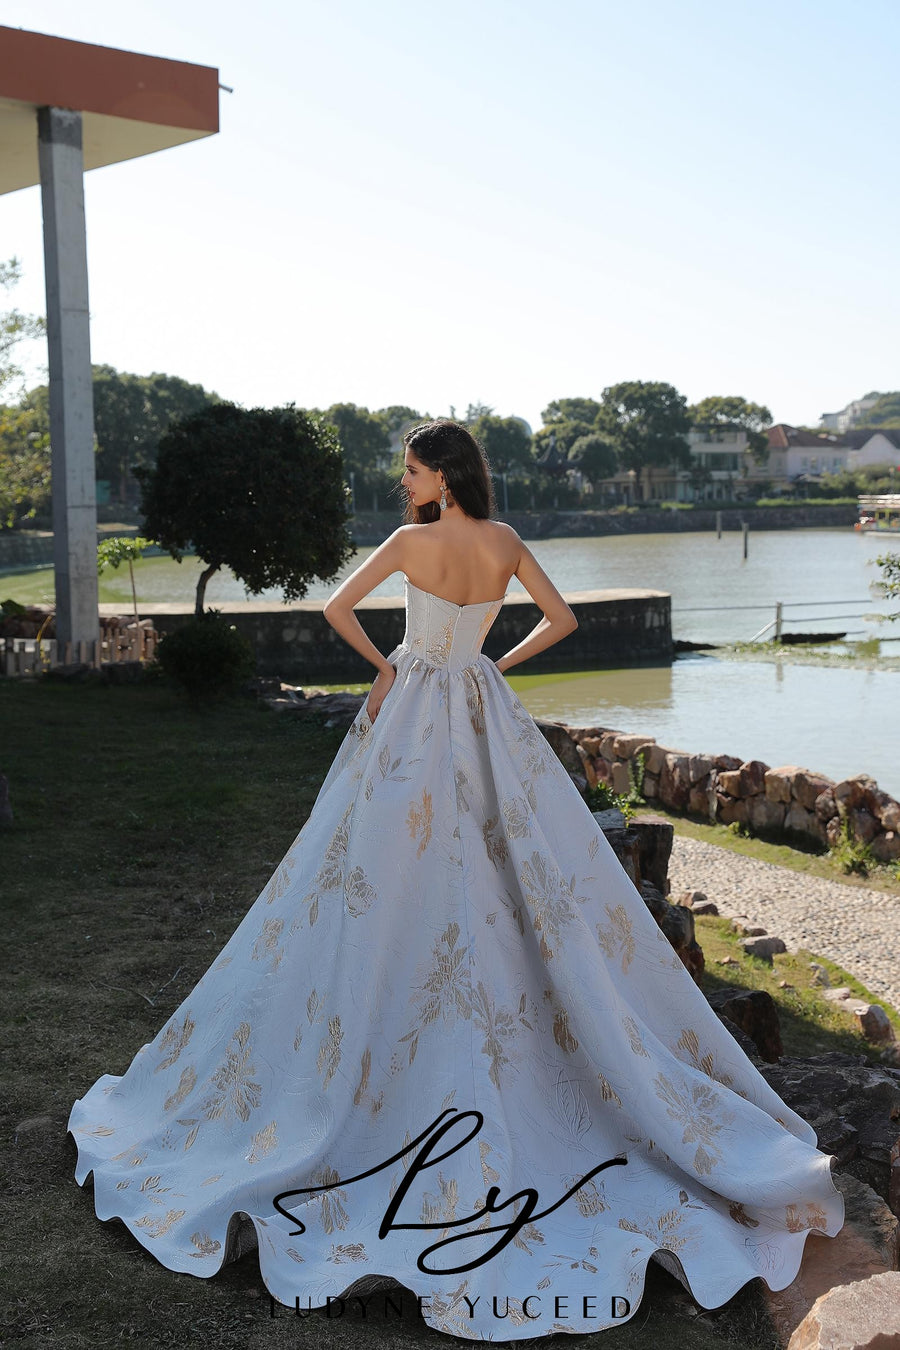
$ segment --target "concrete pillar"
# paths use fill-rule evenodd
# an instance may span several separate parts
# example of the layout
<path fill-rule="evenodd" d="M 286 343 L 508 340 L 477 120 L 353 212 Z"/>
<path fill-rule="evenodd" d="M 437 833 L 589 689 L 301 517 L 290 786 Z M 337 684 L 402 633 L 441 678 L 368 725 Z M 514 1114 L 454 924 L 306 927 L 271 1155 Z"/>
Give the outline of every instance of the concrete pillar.
<path fill-rule="evenodd" d="M 56 633 L 59 641 L 90 642 L 99 639 L 97 549 L 97 528 L 86 243 L 83 181 L 82 114 L 59 108 L 38 108 L 38 132 L 44 232 L 49 370 L 49 404 L 52 457 L 52 505 L 56 599 Z"/>

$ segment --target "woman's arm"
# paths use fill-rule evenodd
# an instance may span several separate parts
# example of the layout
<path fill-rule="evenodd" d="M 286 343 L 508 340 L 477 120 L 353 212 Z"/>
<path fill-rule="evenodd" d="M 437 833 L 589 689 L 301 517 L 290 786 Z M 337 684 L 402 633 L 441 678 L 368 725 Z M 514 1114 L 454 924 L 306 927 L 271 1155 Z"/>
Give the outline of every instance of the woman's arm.
<path fill-rule="evenodd" d="M 353 612 L 354 607 L 378 585 L 395 571 L 404 569 L 406 531 L 410 527 L 400 527 L 382 544 L 334 591 L 323 607 L 323 614 L 327 621 L 343 639 L 383 674 L 393 673 L 393 668 L 368 637 Z"/>
<path fill-rule="evenodd" d="M 522 543 L 519 563 L 514 573 L 543 613 L 543 617 L 528 636 L 496 662 L 497 668 L 502 672 L 555 644 L 578 627 L 578 621 L 570 607 L 524 543 Z"/>

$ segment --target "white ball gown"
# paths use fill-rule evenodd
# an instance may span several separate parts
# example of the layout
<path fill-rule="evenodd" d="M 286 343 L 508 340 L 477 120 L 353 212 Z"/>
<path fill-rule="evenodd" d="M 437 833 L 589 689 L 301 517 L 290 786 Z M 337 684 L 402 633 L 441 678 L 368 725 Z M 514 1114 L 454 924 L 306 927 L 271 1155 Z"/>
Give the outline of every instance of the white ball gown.
<path fill-rule="evenodd" d="M 812 1128 L 779 1098 L 722 1025 L 662 934 L 542 733 L 481 646 L 505 599 L 459 606 L 407 582 L 405 639 L 389 656 L 398 674 L 373 725 L 362 706 L 329 770 L 309 818 L 234 934 L 189 995 L 121 1076 L 105 1074 L 73 1105 L 68 1124 L 77 1146 L 76 1181 L 93 1174 L 95 1212 L 103 1221 L 117 1215 L 145 1248 L 171 1270 L 209 1278 L 219 1270 L 240 1215 L 253 1219 L 264 1285 L 285 1308 L 319 1308 L 369 1274 L 393 1277 L 410 1292 L 430 1326 L 462 1338 L 506 1340 L 619 1326 L 639 1308 L 648 1259 L 656 1253 L 706 1308 L 719 1306 L 754 1276 L 779 1291 L 795 1279 L 808 1233 L 837 1234 L 844 1221 L 843 1201 Z"/>

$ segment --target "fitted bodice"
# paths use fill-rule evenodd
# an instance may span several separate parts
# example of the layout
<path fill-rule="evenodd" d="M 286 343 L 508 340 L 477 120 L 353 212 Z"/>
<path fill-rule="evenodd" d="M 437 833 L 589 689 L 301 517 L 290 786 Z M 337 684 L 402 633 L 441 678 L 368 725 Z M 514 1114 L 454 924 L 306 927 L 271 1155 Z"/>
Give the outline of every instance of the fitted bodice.
<path fill-rule="evenodd" d="M 405 577 L 406 627 L 401 649 L 436 666 L 463 668 L 476 660 L 480 654 L 482 645 L 506 597 L 465 605 L 460 605 L 418 588 Z"/>

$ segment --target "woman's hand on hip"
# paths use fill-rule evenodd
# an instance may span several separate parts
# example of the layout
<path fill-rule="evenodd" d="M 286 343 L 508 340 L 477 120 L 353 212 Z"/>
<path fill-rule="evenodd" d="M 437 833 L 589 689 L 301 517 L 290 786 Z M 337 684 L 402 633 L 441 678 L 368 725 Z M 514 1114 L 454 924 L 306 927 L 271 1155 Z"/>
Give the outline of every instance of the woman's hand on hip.
<path fill-rule="evenodd" d="M 374 722 L 385 698 L 392 687 L 396 677 L 396 667 L 391 666 L 390 672 L 379 672 L 374 681 L 367 700 L 366 711 L 370 721 Z"/>

